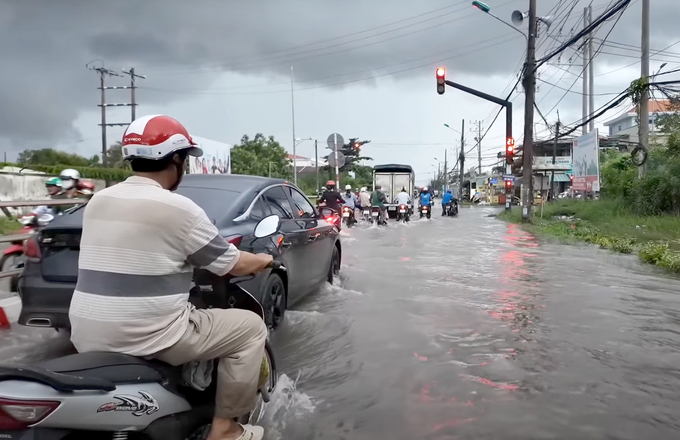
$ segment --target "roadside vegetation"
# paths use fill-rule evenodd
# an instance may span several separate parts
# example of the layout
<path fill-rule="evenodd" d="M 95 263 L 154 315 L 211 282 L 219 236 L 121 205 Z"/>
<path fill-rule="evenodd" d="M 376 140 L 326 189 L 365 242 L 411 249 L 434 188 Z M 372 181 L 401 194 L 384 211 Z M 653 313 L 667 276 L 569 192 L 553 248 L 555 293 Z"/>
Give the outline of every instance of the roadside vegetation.
<path fill-rule="evenodd" d="M 15 220 L 7 218 L 3 216 L 4 217 L 0 217 L 0 235 L 7 235 L 19 229 L 21 226 L 19 222 Z"/>
<path fill-rule="evenodd" d="M 556 237 L 567 242 L 586 242 L 620 253 L 637 253 L 641 261 L 656 265 L 675 273 L 680 273 L 680 116 L 676 113 L 659 118 L 662 131 L 670 135 L 666 144 L 653 146 L 648 157 L 648 173 L 642 178 L 637 177 L 638 170 L 631 160 L 630 154 L 617 151 L 601 152 L 601 200 L 592 201 L 582 200 L 559 200 L 545 205 L 542 212 L 540 207 L 535 207 L 532 222 L 528 227 L 540 233 Z M 521 223 L 521 210 L 516 208 L 509 214 L 503 211 L 498 218 L 515 223 Z"/>

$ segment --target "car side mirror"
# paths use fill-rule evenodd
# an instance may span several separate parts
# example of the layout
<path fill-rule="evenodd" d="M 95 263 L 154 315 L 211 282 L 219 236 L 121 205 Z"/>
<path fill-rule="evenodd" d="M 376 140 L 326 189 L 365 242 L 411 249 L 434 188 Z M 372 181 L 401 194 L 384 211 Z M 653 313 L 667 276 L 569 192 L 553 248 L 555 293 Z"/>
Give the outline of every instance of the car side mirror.
<path fill-rule="evenodd" d="M 255 228 L 254 234 L 255 238 L 262 238 L 270 236 L 274 234 L 279 231 L 281 220 L 278 215 L 272 215 L 262 219 Z"/>

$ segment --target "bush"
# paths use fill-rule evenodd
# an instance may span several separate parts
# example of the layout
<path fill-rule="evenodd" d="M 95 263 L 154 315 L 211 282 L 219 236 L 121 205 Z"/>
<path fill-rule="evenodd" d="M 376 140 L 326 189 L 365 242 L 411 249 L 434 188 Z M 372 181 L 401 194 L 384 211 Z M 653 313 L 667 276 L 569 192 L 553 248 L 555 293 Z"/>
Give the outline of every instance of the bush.
<path fill-rule="evenodd" d="M 31 169 L 32 170 L 43 172 L 50 176 L 57 176 L 66 168 L 77 169 L 83 178 L 90 179 L 107 180 L 116 182 L 120 182 L 132 175 L 131 171 L 118 168 L 106 168 L 82 167 L 67 165 L 23 165 L 11 163 L 0 163 L 0 168 L 7 166 Z"/>

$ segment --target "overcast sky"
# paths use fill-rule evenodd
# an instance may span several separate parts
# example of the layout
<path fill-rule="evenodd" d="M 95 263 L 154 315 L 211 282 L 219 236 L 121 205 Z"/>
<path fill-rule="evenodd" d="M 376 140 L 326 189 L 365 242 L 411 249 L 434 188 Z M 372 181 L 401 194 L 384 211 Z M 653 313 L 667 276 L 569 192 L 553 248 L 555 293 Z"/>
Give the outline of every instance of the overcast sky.
<path fill-rule="evenodd" d="M 85 68 L 88 63 L 118 71 L 131 66 L 148 78 L 139 81 L 137 114 L 164 113 L 178 118 L 196 135 L 228 143 L 238 143 L 242 135 L 271 134 L 291 151 L 292 139 L 290 72 L 294 66 L 295 133 L 298 138 L 319 138 L 322 153 L 329 133 L 372 140 L 363 151 L 377 163 L 398 162 L 411 164 L 422 181 L 448 149 L 449 167 L 460 142 L 460 135 L 442 126 L 445 122 L 460 130 L 461 120 L 465 119 L 466 151 L 474 145 L 473 122 L 480 121 L 483 132 L 489 127 L 498 107 L 450 88 L 443 97 L 436 94 L 434 70 L 439 66 L 447 67 L 447 78 L 495 95 L 506 96 L 516 81 L 526 44 L 522 35 L 471 6 L 471 0 L 375 1 L 171 0 L 0 0 L 0 56 L 4 62 L 0 74 L 0 148 L 12 161 L 23 148 L 57 147 L 88 156 L 101 151 L 98 74 Z M 608 37 L 614 19 L 596 33 L 595 48 L 602 50 L 595 60 L 597 108 L 610 100 L 639 75 L 639 57 L 641 1 L 633 0 Z M 560 114 L 561 123 L 572 124 L 581 118 L 580 57 L 571 48 L 541 68 L 536 104 L 551 125 Z M 680 66 L 679 0 L 652 0 L 652 72 L 667 61 L 667 71 Z M 554 15 L 554 24 L 539 34 L 539 59 L 582 27 L 583 8 L 592 2 L 584 0 L 539 0 L 539 15 Z M 482 143 L 483 166 L 491 165 L 505 142 L 502 116 Z M 528 0 L 488 0 L 493 12 L 508 22 L 514 9 L 526 10 Z M 521 141 L 524 96 L 520 89 L 514 95 L 514 136 Z M 129 108 L 108 110 L 108 122 L 129 122 Z M 115 103 L 129 102 L 128 91 L 107 91 L 107 101 Z M 592 0 L 594 18 L 600 15 L 613 0 Z M 300 144 L 297 154 L 314 156 L 313 142 Z M 536 126 L 538 138 L 550 136 L 538 113 Z M 109 128 L 109 144 L 121 138 L 122 129 Z M 107 78 L 107 85 L 128 85 L 125 77 Z M 623 106 L 602 118 L 601 123 L 624 111 Z M 469 152 L 467 166 L 477 159 L 476 151 Z"/>

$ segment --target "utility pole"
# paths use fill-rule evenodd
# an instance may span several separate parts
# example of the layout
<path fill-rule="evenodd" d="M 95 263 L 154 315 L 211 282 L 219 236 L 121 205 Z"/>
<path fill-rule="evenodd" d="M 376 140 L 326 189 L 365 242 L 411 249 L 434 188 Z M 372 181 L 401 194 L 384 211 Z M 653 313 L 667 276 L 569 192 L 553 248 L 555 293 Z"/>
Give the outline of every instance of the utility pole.
<path fill-rule="evenodd" d="M 646 84 L 649 79 L 649 60 L 650 56 L 649 49 L 650 25 L 650 0 L 642 0 L 642 25 L 641 48 L 641 78 Z M 649 148 L 649 90 L 646 85 L 640 98 L 639 109 L 639 143 L 645 148 Z M 639 176 L 642 177 L 646 174 L 647 168 L 647 162 L 638 168 Z"/>
<path fill-rule="evenodd" d="M 551 200 L 554 198 L 554 178 L 555 172 L 554 170 L 556 162 L 556 157 L 559 135 L 560 123 L 559 118 L 556 123 L 555 134 L 553 149 L 552 163 L 553 167 L 549 191 L 549 195 L 548 199 Z"/>
<path fill-rule="evenodd" d="M 464 173 L 465 151 L 465 141 L 464 132 L 465 122 L 463 118 L 462 122 L 461 135 L 461 147 L 459 157 L 459 187 L 458 200 L 463 201 L 463 187 Z"/>
<path fill-rule="evenodd" d="M 477 125 L 477 138 L 476 136 L 478 155 L 478 172 L 481 176 L 482 172 L 482 157 L 481 144 L 482 136 L 481 131 L 482 133 L 481 121 L 475 121 L 471 123 Z"/>
<path fill-rule="evenodd" d="M 584 34 L 582 46 L 582 59 L 583 63 L 582 80 L 582 121 L 587 121 L 589 112 L 588 113 L 589 102 L 588 95 L 589 91 L 588 82 L 588 56 L 589 52 L 588 47 L 588 37 Z M 583 24 L 585 30 L 588 26 L 588 8 L 585 6 L 583 14 Z M 582 135 L 587 135 L 588 125 L 584 124 L 581 129 Z"/>
<path fill-rule="evenodd" d="M 130 85 L 129 87 L 131 91 L 131 122 L 136 119 L 136 98 L 135 89 L 136 91 L 135 79 L 138 78 L 145 79 L 147 76 L 135 74 L 135 68 L 131 68 L 128 70 L 123 70 L 122 73 L 130 76 Z"/>
<path fill-rule="evenodd" d="M 532 190 L 533 166 L 533 134 L 535 95 L 535 53 L 537 22 L 537 11 L 536 0 L 530 0 L 529 17 L 529 28 L 527 58 L 524 78 L 525 100 L 525 114 L 524 129 L 523 152 L 523 159 L 522 216 L 524 222 L 530 221 L 531 216 L 533 192 Z"/>
<path fill-rule="evenodd" d="M 297 186 L 297 172 L 296 149 L 297 143 L 295 133 L 295 118 L 294 95 L 294 69 L 291 65 L 291 98 L 292 122 L 293 160 L 294 185 Z"/>
<path fill-rule="evenodd" d="M 588 79 L 589 90 L 588 94 L 589 100 L 589 110 L 588 117 L 591 118 L 595 111 L 595 103 L 594 99 L 595 95 L 594 86 L 594 63 L 593 40 L 593 33 L 591 32 L 588 39 L 588 54 L 589 59 L 588 61 L 589 81 Z M 588 25 L 592 25 L 592 5 L 588 7 Z M 595 129 L 595 121 L 594 119 L 589 122 L 589 132 L 592 133 Z"/>
<path fill-rule="evenodd" d="M 445 156 L 444 163 L 444 171 L 443 178 L 444 176 L 443 187 L 443 191 L 445 192 L 447 188 L 448 183 L 447 174 L 447 155 L 448 149 L 445 149 L 445 153 L 444 158 Z"/>
<path fill-rule="evenodd" d="M 318 142 L 315 138 L 315 158 L 316 178 L 316 191 L 319 191 L 320 187 L 319 176 L 318 153 Z"/>

